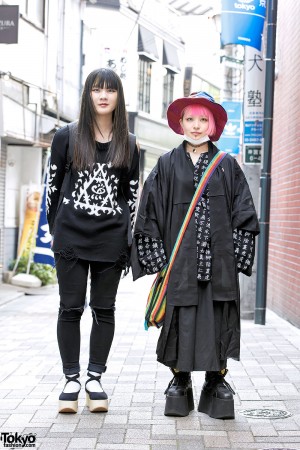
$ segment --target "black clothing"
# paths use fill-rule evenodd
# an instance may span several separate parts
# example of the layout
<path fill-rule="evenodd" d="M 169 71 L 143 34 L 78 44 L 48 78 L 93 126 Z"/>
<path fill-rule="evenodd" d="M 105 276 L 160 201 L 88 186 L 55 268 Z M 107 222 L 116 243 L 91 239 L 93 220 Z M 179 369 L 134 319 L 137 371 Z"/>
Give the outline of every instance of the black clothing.
<path fill-rule="evenodd" d="M 196 227 L 197 257 L 197 279 L 200 281 L 207 281 L 211 279 L 211 252 L 210 243 L 211 239 L 210 226 L 210 213 L 209 190 L 207 185 L 203 194 L 196 205 L 194 214 Z M 136 237 L 137 241 L 138 258 L 140 262 L 145 268 L 147 274 L 153 274 L 161 270 L 166 263 L 166 258 L 162 240 L 140 234 Z M 233 239 L 238 272 L 242 272 L 247 273 L 247 269 L 251 269 L 253 263 L 255 246 L 253 233 L 243 230 L 233 230 Z M 208 165 L 208 153 L 201 153 L 194 169 L 194 185 L 196 190 L 199 183 Z M 186 155 L 190 160 L 190 154 Z"/>
<path fill-rule="evenodd" d="M 209 370 L 218 371 L 226 367 L 226 362 L 228 358 L 239 360 L 240 356 L 240 326 L 238 306 L 234 301 L 212 301 L 212 282 L 198 282 L 198 306 L 177 307 L 167 304 L 165 320 L 160 335 L 157 346 L 157 360 L 167 366 L 182 371 L 204 371 Z"/>
<path fill-rule="evenodd" d="M 90 353 L 88 370 L 99 373 L 104 372 L 114 333 L 114 322 L 115 300 L 122 270 L 128 267 L 131 238 L 139 181 L 139 156 L 137 146 L 131 154 L 132 158 L 129 169 L 113 168 L 107 157 L 110 143 L 96 143 L 95 162 L 89 170 L 76 171 L 69 160 L 73 152 L 69 150 L 69 127 L 66 126 L 56 132 L 52 144 L 47 184 L 47 216 L 50 232 L 53 236 L 53 250 L 55 255 L 60 297 L 60 305 L 57 329 L 57 335 L 64 373 L 68 375 L 79 373 L 80 333 L 80 321 L 84 308 L 89 270 L 91 275 L 91 283 L 90 304 L 93 316 L 93 322 L 90 337 Z"/>
<path fill-rule="evenodd" d="M 165 320 L 157 346 L 158 361 L 170 367 L 189 372 L 195 370 L 217 371 L 226 367 L 227 358 L 239 359 L 240 351 L 240 321 L 238 271 L 234 231 L 255 236 L 260 231 L 252 197 L 245 176 L 237 162 L 228 154 L 217 167 L 208 184 L 210 231 L 211 275 L 208 281 L 199 281 L 197 265 L 197 229 L 194 213 L 187 228 L 170 275 L 167 291 L 167 307 Z M 187 211 L 195 191 L 194 166 L 191 160 L 187 155 L 183 143 L 178 147 L 160 157 L 156 167 L 151 172 L 144 185 L 136 222 L 132 256 L 133 277 L 136 279 L 146 274 L 145 265 L 139 261 L 137 242 L 141 235 L 163 242 L 163 247 L 168 261 Z M 248 264 L 240 264 L 239 270 L 247 275 L 251 275 L 253 259 Z M 209 141 L 208 162 L 212 160 L 219 149 Z"/>
<path fill-rule="evenodd" d="M 134 220 L 139 179 L 139 154 L 136 146 L 129 171 L 113 168 L 107 160 L 107 153 L 110 143 L 96 143 L 96 161 L 91 170 L 77 171 L 72 168 L 66 174 L 67 154 L 69 142 L 69 130 L 67 126 L 56 132 L 52 143 L 51 158 L 48 177 L 47 200 L 47 216 L 51 233 L 54 237 L 53 244 L 53 251 L 74 259 L 79 258 L 94 261 L 118 261 L 128 250 L 128 224 Z M 59 204 L 60 191 L 65 176 L 69 177 L 63 198 Z"/>
<path fill-rule="evenodd" d="M 209 182 L 211 235 L 212 271 L 212 299 L 220 301 L 239 300 L 239 292 L 233 235 L 233 229 L 239 229 L 258 234 L 259 226 L 251 194 L 244 174 L 236 161 L 228 154 L 216 169 Z M 141 234 L 163 240 L 166 255 L 168 260 L 195 190 L 193 181 L 194 169 L 192 162 L 187 159 L 182 143 L 179 147 L 160 157 L 157 165 L 150 174 L 145 183 L 142 194 L 135 227 L 135 235 Z M 184 236 L 171 272 L 167 292 L 168 302 L 174 306 L 198 305 L 197 256 L 195 219 L 193 215 Z M 134 280 L 142 276 L 147 272 L 139 261 L 136 243 L 134 239 L 132 255 L 132 266 Z M 208 155 L 209 163 L 218 150 L 210 142 Z M 246 274 L 251 276 L 251 267 L 249 267 Z"/>
<path fill-rule="evenodd" d="M 73 265 L 62 257 L 56 255 L 56 267 L 59 284 L 60 303 L 57 330 L 58 343 L 63 365 L 63 373 L 69 375 L 79 373 L 80 369 L 79 359 L 80 353 L 80 321 L 85 307 L 86 291 L 89 268 L 91 276 L 91 286 L 90 305 L 92 312 L 93 320 L 90 338 L 90 353 L 88 370 L 100 373 L 106 372 L 106 364 L 114 333 L 115 320 L 114 316 L 116 295 L 122 270 L 114 264 L 82 260 L 78 259 Z"/>

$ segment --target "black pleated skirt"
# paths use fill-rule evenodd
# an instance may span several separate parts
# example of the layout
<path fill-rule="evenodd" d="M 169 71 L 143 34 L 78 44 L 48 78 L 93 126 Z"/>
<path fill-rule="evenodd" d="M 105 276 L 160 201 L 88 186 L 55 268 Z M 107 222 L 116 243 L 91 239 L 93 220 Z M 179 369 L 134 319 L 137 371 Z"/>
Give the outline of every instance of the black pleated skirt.
<path fill-rule="evenodd" d="M 218 371 L 226 367 L 228 357 L 239 361 L 240 355 L 240 318 L 236 301 L 213 301 L 211 282 L 198 282 L 198 306 L 172 306 L 167 304 L 165 321 L 161 331 L 157 346 L 157 360 L 167 366 L 183 371 Z"/>

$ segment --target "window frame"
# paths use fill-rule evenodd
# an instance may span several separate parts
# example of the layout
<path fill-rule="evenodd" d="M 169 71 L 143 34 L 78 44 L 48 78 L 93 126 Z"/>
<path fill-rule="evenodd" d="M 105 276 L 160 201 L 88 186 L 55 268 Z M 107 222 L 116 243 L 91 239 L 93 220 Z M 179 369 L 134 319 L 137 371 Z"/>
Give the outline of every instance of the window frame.
<path fill-rule="evenodd" d="M 140 55 L 138 63 L 138 109 L 143 112 L 150 113 L 150 107 L 151 85 L 151 81 L 152 63 L 154 62 L 145 57 Z"/>

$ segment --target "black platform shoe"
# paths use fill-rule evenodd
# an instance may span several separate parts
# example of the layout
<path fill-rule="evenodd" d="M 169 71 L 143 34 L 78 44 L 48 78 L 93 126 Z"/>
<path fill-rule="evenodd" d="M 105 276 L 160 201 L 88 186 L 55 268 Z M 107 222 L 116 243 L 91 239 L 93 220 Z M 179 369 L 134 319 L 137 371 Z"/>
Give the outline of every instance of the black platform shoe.
<path fill-rule="evenodd" d="M 235 392 L 224 378 L 228 371 L 226 368 L 218 372 L 206 372 L 205 378 L 205 382 L 203 386 L 198 407 L 198 411 L 206 414 L 213 418 L 220 419 L 234 419 L 235 416 L 234 411 L 234 400 L 233 395 Z"/>
<path fill-rule="evenodd" d="M 79 388 L 78 392 L 66 393 L 62 392 L 59 397 L 59 413 L 77 413 L 78 409 L 78 398 L 80 390 Z M 80 374 L 78 374 L 74 376 L 69 376 L 65 375 L 67 380 L 64 389 L 69 382 L 74 382 L 78 383 L 81 388 L 81 384 L 78 379 L 80 376 Z"/>
<path fill-rule="evenodd" d="M 191 375 L 190 372 L 175 372 L 172 368 L 171 370 L 174 376 L 170 382 L 165 392 L 166 398 L 166 402 L 164 414 L 167 416 L 187 416 L 194 408 L 194 404 Z"/>
<path fill-rule="evenodd" d="M 90 412 L 107 412 L 108 410 L 108 399 L 107 394 L 103 391 L 100 379 L 101 379 L 101 374 L 100 374 L 96 376 L 88 372 L 87 374 L 89 378 L 86 382 L 85 384 L 86 398 L 86 405 L 89 408 Z M 93 380 L 97 381 L 100 385 L 102 392 L 90 392 L 87 388 L 86 386 L 88 382 L 92 381 Z"/>

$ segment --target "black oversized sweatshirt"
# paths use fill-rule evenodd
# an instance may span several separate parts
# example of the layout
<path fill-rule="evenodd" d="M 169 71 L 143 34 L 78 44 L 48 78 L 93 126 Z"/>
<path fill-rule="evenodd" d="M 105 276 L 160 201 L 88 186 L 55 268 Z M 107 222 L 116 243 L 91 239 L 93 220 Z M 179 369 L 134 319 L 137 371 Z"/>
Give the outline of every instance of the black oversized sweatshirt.
<path fill-rule="evenodd" d="M 67 126 L 56 132 L 52 143 L 47 185 L 47 217 L 51 233 L 53 237 L 53 252 L 70 257 L 96 261 L 117 261 L 127 252 L 135 215 L 136 203 L 139 181 L 139 154 L 136 146 L 129 169 L 113 168 L 107 158 L 109 143 L 96 143 L 96 161 L 90 170 L 76 171 L 73 167 L 66 173 L 67 156 L 69 141 L 69 130 Z M 65 175 L 67 179 L 63 194 L 60 195 Z"/>

